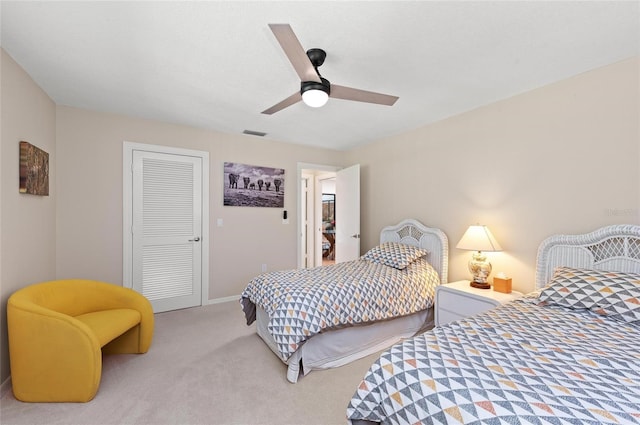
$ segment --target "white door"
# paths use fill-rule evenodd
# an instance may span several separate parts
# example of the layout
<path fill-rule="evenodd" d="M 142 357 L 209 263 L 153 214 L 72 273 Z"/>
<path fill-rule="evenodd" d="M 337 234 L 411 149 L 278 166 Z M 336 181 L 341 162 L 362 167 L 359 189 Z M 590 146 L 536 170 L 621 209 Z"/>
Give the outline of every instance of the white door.
<path fill-rule="evenodd" d="M 336 263 L 354 260 L 360 257 L 360 166 L 357 164 L 342 170 L 336 172 L 336 201 L 335 205 L 336 219 L 335 258 Z"/>
<path fill-rule="evenodd" d="M 322 195 L 322 181 L 319 176 L 315 176 L 314 179 L 313 202 L 314 207 L 313 216 L 314 230 L 315 228 L 314 237 L 314 246 L 313 250 L 314 254 L 314 266 L 323 266 L 323 238 Z"/>
<path fill-rule="evenodd" d="M 202 210 L 203 193 L 202 182 L 202 157 L 133 150 L 132 162 L 132 262 L 131 267 L 132 287 L 150 300 L 155 312 L 159 312 L 201 305 L 202 277 L 202 245 L 203 241 Z"/>

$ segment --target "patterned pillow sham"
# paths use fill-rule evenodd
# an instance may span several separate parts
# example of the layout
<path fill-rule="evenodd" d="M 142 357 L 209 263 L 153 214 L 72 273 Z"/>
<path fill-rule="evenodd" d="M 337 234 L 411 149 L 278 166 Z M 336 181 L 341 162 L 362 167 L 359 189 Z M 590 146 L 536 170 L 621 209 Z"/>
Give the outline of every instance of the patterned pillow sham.
<path fill-rule="evenodd" d="M 549 285 L 542 290 L 538 300 L 541 305 L 550 304 L 563 306 L 575 309 L 589 309 L 595 313 L 608 316 L 614 319 L 634 324 L 640 325 L 640 274 L 583 269 L 578 269 L 566 267 L 559 267 L 555 271 Z"/>
<path fill-rule="evenodd" d="M 429 252 L 420 248 L 396 242 L 385 242 L 369 250 L 363 257 L 366 260 L 396 268 L 401 270 L 405 268 L 410 264 L 419 258 L 428 255 Z"/>
<path fill-rule="evenodd" d="M 625 285 L 633 285 L 633 287 L 625 290 L 617 291 L 615 295 L 608 298 L 609 303 L 599 308 L 592 308 L 591 310 L 595 313 L 609 317 L 616 320 L 632 324 L 636 326 L 640 326 L 640 285 L 627 284 Z"/>

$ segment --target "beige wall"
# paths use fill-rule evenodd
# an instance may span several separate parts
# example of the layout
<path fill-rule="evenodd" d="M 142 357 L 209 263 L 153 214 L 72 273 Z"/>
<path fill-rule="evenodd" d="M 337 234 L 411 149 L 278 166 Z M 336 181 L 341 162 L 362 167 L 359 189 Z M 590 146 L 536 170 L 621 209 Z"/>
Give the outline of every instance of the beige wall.
<path fill-rule="evenodd" d="M 336 151 L 305 147 L 275 142 L 251 136 L 225 134 L 165 123 L 59 106 L 57 110 L 58 196 L 57 278 L 84 277 L 107 281 L 122 283 L 122 157 L 123 141 L 160 145 L 207 151 L 210 157 L 210 252 L 209 299 L 215 299 L 238 295 L 251 277 L 261 273 L 261 264 L 267 264 L 269 270 L 295 268 L 297 264 L 297 201 L 297 162 L 333 164 L 341 159 Z M 223 163 L 227 161 L 281 168 L 285 169 L 285 208 L 289 214 L 289 224 L 282 225 L 282 208 L 223 207 Z M 217 227 L 217 219 L 223 219 L 223 227 Z"/>
<path fill-rule="evenodd" d="M 380 228 L 406 217 L 413 217 L 444 230 L 450 241 L 450 281 L 468 278 L 467 263 L 471 253 L 454 248 L 467 226 L 476 223 L 487 224 L 503 248 L 504 252 L 488 254 L 496 272 L 503 271 L 513 277 L 515 289 L 525 291 L 533 290 L 537 247 L 542 239 L 554 233 L 578 233 L 590 231 L 602 225 L 621 223 L 640 224 L 640 199 L 639 62 L 637 58 L 599 69 L 474 110 L 349 152 L 349 157 L 362 166 L 362 250 L 374 246 Z"/>
<path fill-rule="evenodd" d="M 442 229 L 449 235 L 451 247 L 450 279 L 467 278 L 466 263 L 470 253 L 454 249 L 466 226 L 478 222 L 488 224 L 506 251 L 490 255 L 496 269 L 512 275 L 516 290 L 532 290 L 536 249 L 541 240 L 549 234 L 583 232 L 611 223 L 640 223 L 640 156 L 638 58 L 609 66 L 460 115 L 347 153 L 283 144 L 249 136 L 231 135 L 164 123 L 54 105 L 42 90 L 2 51 L 2 143 L 0 153 L 1 246 L 0 273 L 2 292 L 2 321 L 6 314 L 6 299 L 11 292 L 30 283 L 53 278 L 86 277 L 120 283 L 122 279 L 122 141 L 128 141 L 208 151 L 210 156 L 210 300 L 239 294 L 249 278 L 260 272 L 260 264 L 267 263 L 270 270 L 296 267 L 297 227 L 296 177 L 297 163 L 348 165 L 360 162 L 362 175 L 362 251 L 376 244 L 380 228 L 410 216 Z M 230 161 L 285 168 L 287 189 L 284 208 L 289 211 L 290 225 L 281 224 L 281 209 L 222 207 L 223 161 Z M 50 152 L 51 177 L 49 198 L 18 194 L 18 141 L 26 140 Z M 6 326 L 2 323 L 1 381 L 8 376 Z M 218 217 L 224 220 L 224 227 L 215 226 Z"/>
<path fill-rule="evenodd" d="M 31 283 L 55 278 L 56 248 L 55 244 L 56 226 L 56 152 L 55 131 L 56 123 L 55 104 L 5 51 L 0 49 L 1 87 L 1 105 L 0 184 L 0 204 L 1 208 L 0 223 L 0 290 L 1 294 L 0 323 L 1 327 L 0 382 L 4 381 L 9 374 L 6 320 L 6 303 L 9 295 L 19 288 Z M 38 196 L 19 193 L 19 141 L 27 141 L 49 153 L 50 173 L 49 196 Z"/>

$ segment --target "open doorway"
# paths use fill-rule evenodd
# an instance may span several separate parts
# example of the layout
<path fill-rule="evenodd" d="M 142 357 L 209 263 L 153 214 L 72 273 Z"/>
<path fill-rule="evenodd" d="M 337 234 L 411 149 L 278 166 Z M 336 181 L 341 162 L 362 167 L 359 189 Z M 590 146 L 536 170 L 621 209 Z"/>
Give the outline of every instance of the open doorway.
<path fill-rule="evenodd" d="M 360 256 L 360 177 L 360 166 L 356 164 L 346 168 L 298 163 L 299 198 L 298 203 L 298 220 L 300 232 L 298 242 L 298 268 L 316 267 L 331 262 L 338 263 L 353 260 Z M 323 217 L 323 207 L 326 207 L 327 214 Z M 331 200 L 327 195 L 334 195 Z M 326 196 L 323 203 L 323 192 Z M 333 216 L 328 216 L 330 210 Z"/>
<path fill-rule="evenodd" d="M 323 206 L 330 208 L 328 203 L 323 204 L 323 193 L 334 195 L 333 212 L 335 216 L 335 178 L 338 167 L 322 165 L 306 164 L 298 164 L 300 190 L 299 195 L 299 209 L 300 237 L 298 247 L 298 267 L 303 268 L 310 268 L 328 264 L 335 261 L 335 249 L 330 253 L 331 241 L 327 240 L 325 233 L 330 230 L 328 216 L 323 213 Z M 330 181 L 334 183 L 324 183 Z"/>

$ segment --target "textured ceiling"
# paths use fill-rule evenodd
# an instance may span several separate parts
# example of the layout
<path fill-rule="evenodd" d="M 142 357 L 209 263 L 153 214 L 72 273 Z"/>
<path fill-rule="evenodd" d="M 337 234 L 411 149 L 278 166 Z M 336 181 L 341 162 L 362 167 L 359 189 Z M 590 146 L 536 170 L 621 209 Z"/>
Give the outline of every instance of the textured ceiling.
<path fill-rule="evenodd" d="M 638 1 L 577 2 L 573 1 L 494 2 L 428 1 L 325 1 L 272 2 L 268 1 L 137 2 L 23 2 L 1 1 L 1 46 L 23 67 L 57 104 L 148 118 L 236 134 L 249 130 L 267 133 L 266 139 L 344 150 L 400 133 L 602 66 L 640 54 L 640 10 Z M 290 23 L 304 48 L 318 47 L 327 51 L 327 58 L 320 70 L 324 77 L 336 84 L 399 96 L 397 103 L 391 107 L 333 99 L 323 108 L 313 109 L 299 103 L 270 116 L 259 113 L 300 89 L 298 77 L 266 24 Z"/>

